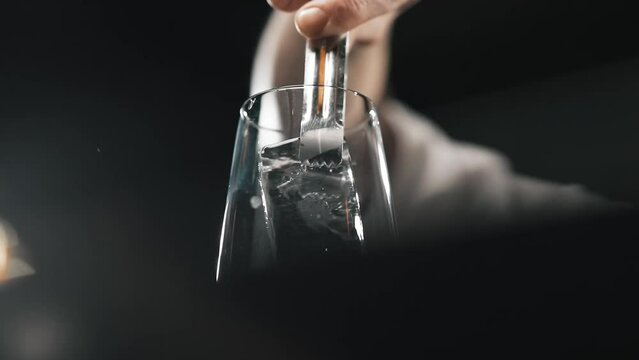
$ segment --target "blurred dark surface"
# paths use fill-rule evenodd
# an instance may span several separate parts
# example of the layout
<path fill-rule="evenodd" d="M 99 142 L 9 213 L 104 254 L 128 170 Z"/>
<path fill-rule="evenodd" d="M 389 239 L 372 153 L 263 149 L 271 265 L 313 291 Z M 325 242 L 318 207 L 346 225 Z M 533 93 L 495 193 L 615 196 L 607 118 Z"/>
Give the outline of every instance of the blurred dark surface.
<path fill-rule="evenodd" d="M 637 272 L 632 220 L 622 219 L 600 223 L 591 221 L 546 233 L 476 243 L 468 247 L 415 251 L 408 260 L 390 256 L 367 265 L 372 269 L 359 292 L 329 284 L 302 284 L 307 290 L 278 298 L 257 288 L 252 301 L 242 302 L 213 285 L 213 269 L 224 202 L 238 109 L 247 95 L 253 51 L 269 10 L 261 1 L 220 5 L 209 1 L 158 2 L 140 1 L 21 0 L 0 3 L 0 215 L 15 227 L 37 275 L 0 286 L 0 359 L 36 359 L 214 357 L 230 358 L 253 354 L 265 358 L 347 356 L 358 347 L 341 347 L 346 341 L 371 351 L 378 345 L 387 350 L 473 346 L 478 339 L 519 343 L 528 347 L 566 341 L 564 345 L 598 350 L 631 344 L 637 333 L 626 329 L 628 319 L 636 319 L 630 295 Z M 622 1 L 434 1 L 425 1 L 401 18 L 396 28 L 392 77 L 396 96 L 429 115 L 454 137 L 495 147 L 508 155 L 518 171 L 556 181 L 581 183 L 608 197 L 630 202 L 639 200 L 637 155 L 639 46 L 634 37 L 639 25 Z M 272 314 L 259 307 L 299 300 L 321 308 L 308 294 L 323 289 L 335 295 L 326 309 L 337 306 L 335 299 L 370 295 L 350 320 L 367 319 L 354 341 L 319 336 L 309 345 L 313 328 L 332 329 L 310 308 L 308 323 L 296 307 L 274 307 Z M 384 347 L 384 336 L 371 332 L 388 326 L 394 348 Z M 424 332 L 412 332 L 417 320 L 425 325 Z M 378 271 L 398 266 L 385 277 Z M 512 340 L 518 330 L 527 338 Z M 281 323 L 268 319 L 282 313 Z M 556 326 L 554 315 L 566 315 Z M 395 318 L 389 308 L 402 310 Z"/>
<path fill-rule="evenodd" d="M 512 229 L 499 235 L 479 236 L 438 245 L 389 250 L 363 260 L 347 259 L 336 260 L 323 268 L 287 269 L 238 281 L 221 288 L 221 297 L 228 303 L 242 305 L 251 316 L 265 323 L 275 333 L 300 345 L 301 355 L 316 354 L 325 359 L 411 358 L 416 357 L 487 354 L 515 356 L 544 356 L 550 351 L 567 355 L 639 355 L 639 331 L 635 325 L 639 317 L 638 298 L 632 286 L 639 271 L 637 264 L 637 213 L 629 213 L 580 219 L 529 229 Z"/>

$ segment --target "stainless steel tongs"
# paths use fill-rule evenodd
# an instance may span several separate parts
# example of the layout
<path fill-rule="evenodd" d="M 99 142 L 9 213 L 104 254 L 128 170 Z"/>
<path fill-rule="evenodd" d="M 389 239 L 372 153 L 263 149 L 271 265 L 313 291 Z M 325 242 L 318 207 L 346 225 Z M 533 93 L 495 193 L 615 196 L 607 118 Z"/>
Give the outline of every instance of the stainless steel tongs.
<path fill-rule="evenodd" d="M 306 87 L 304 91 L 303 117 L 300 129 L 300 149 L 299 156 L 301 161 L 310 159 L 333 150 L 332 154 L 336 157 L 335 162 L 341 161 L 344 135 L 345 98 L 347 59 L 347 50 L 348 34 L 341 37 L 307 41 L 305 64 L 305 85 L 320 85 Z"/>

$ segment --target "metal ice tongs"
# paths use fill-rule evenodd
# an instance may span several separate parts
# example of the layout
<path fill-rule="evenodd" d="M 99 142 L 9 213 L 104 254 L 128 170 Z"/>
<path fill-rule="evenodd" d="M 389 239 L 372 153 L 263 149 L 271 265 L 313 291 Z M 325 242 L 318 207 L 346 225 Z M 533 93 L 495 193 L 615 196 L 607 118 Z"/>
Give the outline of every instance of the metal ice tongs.
<path fill-rule="evenodd" d="M 347 51 L 348 34 L 341 37 L 307 41 L 305 64 L 305 85 L 320 85 L 318 86 L 307 86 L 304 90 L 303 116 L 300 131 L 300 160 L 307 160 L 331 150 L 338 150 L 334 154 L 336 163 L 341 162 L 343 145 L 346 87 Z"/>

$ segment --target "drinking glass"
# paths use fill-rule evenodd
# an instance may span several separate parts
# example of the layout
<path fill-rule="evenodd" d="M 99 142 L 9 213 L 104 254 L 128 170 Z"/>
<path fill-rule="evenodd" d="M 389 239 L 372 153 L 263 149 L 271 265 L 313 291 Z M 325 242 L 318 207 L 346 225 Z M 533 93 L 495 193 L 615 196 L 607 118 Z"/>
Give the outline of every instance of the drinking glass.
<path fill-rule="evenodd" d="M 371 100 L 356 92 L 339 88 L 315 85 L 300 85 L 274 89 L 252 96 L 241 107 L 219 248 L 216 276 L 218 282 L 269 269 L 293 266 L 297 264 L 328 263 L 331 259 L 364 256 L 369 246 L 397 239 L 396 228 L 387 167 L 378 115 Z M 300 126 L 304 117 L 304 97 L 313 91 L 320 94 L 337 91 L 345 100 L 346 108 L 343 123 L 343 151 L 347 157 L 337 165 L 324 160 L 314 161 L 320 171 L 306 171 L 305 165 L 294 159 L 299 146 Z"/>

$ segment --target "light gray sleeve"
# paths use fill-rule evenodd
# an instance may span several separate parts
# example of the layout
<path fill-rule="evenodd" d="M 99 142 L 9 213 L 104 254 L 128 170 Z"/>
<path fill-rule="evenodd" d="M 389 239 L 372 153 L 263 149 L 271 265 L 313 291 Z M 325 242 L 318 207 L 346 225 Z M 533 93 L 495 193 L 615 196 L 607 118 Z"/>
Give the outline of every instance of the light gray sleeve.
<path fill-rule="evenodd" d="M 579 185 L 562 185 L 518 175 L 512 172 L 508 162 L 502 155 L 483 147 L 452 140 L 424 116 L 415 112 L 398 102 L 390 100 L 384 103 L 380 108 L 381 117 L 385 124 L 391 145 L 387 148 L 390 176 L 400 233 L 417 231 L 421 234 L 437 237 L 458 235 L 504 226 L 529 224 L 556 220 L 588 213 L 615 209 L 616 205 L 587 191 Z"/>

